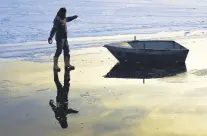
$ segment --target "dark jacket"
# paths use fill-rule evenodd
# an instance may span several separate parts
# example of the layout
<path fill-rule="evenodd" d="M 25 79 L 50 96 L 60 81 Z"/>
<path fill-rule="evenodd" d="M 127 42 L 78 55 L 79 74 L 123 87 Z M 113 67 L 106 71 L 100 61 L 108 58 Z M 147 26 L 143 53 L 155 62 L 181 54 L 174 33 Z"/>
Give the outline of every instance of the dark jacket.
<path fill-rule="evenodd" d="M 76 17 L 76 16 L 67 17 L 63 20 L 59 18 L 61 17 L 57 16 L 56 16 L 53 22 L 53 26 L 50 32 L 50 38 L 53 38 L 56 32 L 56 37 L 55 35 L 56 40 L 64 38 L 67 38 L 67 25 L 66 23 L 71 21 L 77 18 Z"/>

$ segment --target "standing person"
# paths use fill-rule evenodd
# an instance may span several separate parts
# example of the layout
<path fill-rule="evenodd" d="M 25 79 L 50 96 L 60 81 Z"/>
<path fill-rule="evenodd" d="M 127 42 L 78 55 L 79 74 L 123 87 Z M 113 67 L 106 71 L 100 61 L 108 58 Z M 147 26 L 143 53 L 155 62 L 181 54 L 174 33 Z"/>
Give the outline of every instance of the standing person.
<path fill-rule="evenodd" d="M 75 15 L 70 17 L 66 17 L 66 12 L 67 12 L 65 8 L 60 8 L 60 10 L 58 11 L 56 16 L 53 22 L 53 26 L 50 32 L 50 35 L 48 39 L 48 43 L 51 44 L 52 44 L 53 40 L 52 39 L 55 34 L 55 38 L 57 47 L 56 52 L 53 59 L 54 64 L 53 68 L 54 70 L 59 72 L 60 70 L 59 66 L 58 65 L 58 59 L 62 52 L 63 49 L 64 51 L 64 58 L 65 68 L 74 70 L 76 68 L 70 64 L 70 52 L 68 43 L 67 38 L 67 25 L 66 23 L 71 21 L 77 18 L 79 16 Z"/>

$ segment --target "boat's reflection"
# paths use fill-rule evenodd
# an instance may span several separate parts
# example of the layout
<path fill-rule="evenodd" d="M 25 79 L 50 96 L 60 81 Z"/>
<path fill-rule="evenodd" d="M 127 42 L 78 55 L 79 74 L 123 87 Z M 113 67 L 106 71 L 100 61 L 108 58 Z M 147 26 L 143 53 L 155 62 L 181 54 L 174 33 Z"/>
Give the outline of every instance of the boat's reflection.
<path fill-rule="evenodd" d="M 105 78 L 133 78 L 142 79 L 159 78 L 173 76 L 178 74 L 183 73 L 187 71 L 186 65 L 185 63 L 181 64 L 177 64 L 169 65 L 165 66 L 165 65 L 151 65 L 146 66 L 140 65 L 134 65 L 117 63 L 105 76 Z"/>

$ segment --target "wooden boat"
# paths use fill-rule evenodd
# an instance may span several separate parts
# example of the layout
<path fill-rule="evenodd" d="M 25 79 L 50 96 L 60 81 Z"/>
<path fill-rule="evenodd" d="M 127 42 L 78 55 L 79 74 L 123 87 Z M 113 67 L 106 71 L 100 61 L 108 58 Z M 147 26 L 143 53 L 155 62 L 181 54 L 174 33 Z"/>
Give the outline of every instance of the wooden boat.
<path fill-rule="evenodd" d="M 170 64 L 177 63 L 185 63 L 189 50 L 183 46 L 178 43 L 174 41 L 154 40 L 147 40 L 145 41 L 136 40 L 132 41 L 122 42 L 117 43 L 113 43 L 104 45 L 104 47 L 108 49 L 117 60 L 121 63 L 135 63 L 150 64 L 156 63 L 167 64 L 172 63 Z"/>

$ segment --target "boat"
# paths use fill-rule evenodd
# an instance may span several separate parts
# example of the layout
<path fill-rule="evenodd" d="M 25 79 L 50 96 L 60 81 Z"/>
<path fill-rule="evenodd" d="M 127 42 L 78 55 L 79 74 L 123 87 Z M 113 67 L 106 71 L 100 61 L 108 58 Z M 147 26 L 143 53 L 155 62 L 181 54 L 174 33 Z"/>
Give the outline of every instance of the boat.
<path fill-rule="evenodd" d="M 121 63 L 143 64 L 150 64 L 150 65 L 155 63 L 158 64 L 170 64 L 181 63 L 185 63 L 189 50 L 180 44 L 174 41 L 162 40 L 132 40 L 134 41 L 130 41 L 122 42 L 112 43 L 104 45 L 104 47 L 108 49 L 113 56 Z"/>

